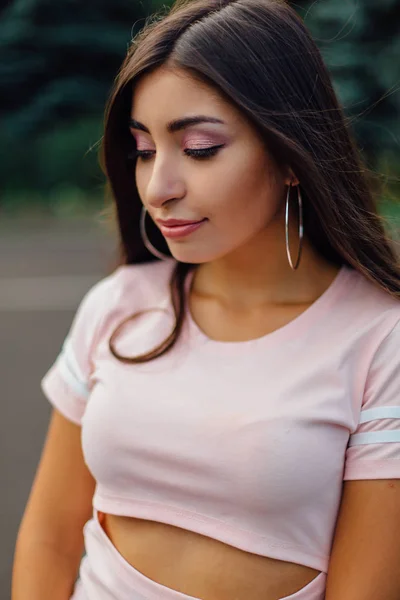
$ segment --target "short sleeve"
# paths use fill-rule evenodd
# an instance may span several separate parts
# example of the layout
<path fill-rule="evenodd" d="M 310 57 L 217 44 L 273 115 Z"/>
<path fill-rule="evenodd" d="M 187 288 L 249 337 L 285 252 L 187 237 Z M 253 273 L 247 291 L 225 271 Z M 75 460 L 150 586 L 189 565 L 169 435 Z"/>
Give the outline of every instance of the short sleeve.
<path fill-rule="evenodd" d="M 364 396 L 357 428 L 350 438 L 346 453 L 344 480 L 367 479 L 400 479 L 400 319 L 379 346 L 370 367 L 365 387 Z"/>
<path fill-rule="evenodd" d="M 96 342 L 97 334 L 107 303 L 109 278 L 105 278 L 94 285 L 83 298 L 77 310 L 68 333 L 65 339 L 60 353 L 41 381 L 41 388 L 50 403 L 67 418 L 80 426 L 90 392 L 90 377 L 92 370 L 92 353 Z"/>

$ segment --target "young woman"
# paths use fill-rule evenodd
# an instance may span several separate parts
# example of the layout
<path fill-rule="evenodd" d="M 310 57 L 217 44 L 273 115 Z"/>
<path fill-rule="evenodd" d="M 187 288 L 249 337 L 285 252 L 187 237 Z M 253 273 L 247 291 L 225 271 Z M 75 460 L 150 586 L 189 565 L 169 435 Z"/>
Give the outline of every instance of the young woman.
<path fill-rule="evenodd" d="M 378 217 L 372 193 L 321 56 L 300 18 L 285 2 L 274 0 L 196 0 L 176 3 L 169 13 L 148 23 L 129 49 L 107 109 L 103 150 L 104 166 L 116 204 L 121 242 L 121 264 L 84 296 L 60 355 L 43 380 L 43 389 L 54 409 L 47 440 L 19 534 L 14 568 L 13 600 L 112 600 L 397 600 L 400 596 L 400 307 L 400 263 Z"/>

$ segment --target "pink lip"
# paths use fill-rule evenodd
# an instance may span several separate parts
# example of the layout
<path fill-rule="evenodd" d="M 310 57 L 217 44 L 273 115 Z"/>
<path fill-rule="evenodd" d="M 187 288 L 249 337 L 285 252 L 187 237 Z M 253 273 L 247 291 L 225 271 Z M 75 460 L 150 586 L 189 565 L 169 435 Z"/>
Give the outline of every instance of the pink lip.
<path fill-rule="evenodd" d="M 197 223 L 201 221 L 197 220 L 188 220 L 168 219 L 166 220 L 158 219 L 157 222 L 164 226 L 170 227 L 172 226 L 176 226 L 187 225 Z"/>
<path fill-rule="evenodd" d="M 205 223 L 207 219 L 196 222 L 191 222 L 184 224 L 176 225 L 168 226 L 162 225 L 160 221 L 160 230 L 164 237 L 171 238 L 177 238 L 182 237 L 188 235 L 193 232 L 199 228 Z M 170 223 L 174 220 L 170 220 L 169 223 Z"/>

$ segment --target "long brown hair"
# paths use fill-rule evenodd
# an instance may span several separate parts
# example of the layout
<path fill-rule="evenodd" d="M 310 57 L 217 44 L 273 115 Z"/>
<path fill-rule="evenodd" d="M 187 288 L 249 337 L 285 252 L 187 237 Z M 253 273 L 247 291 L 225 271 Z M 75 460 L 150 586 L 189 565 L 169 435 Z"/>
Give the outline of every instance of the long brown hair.
<path fill-rule="evenodd" d="M 297 13 L 284 0 L 177 0 L 171 9 L 154 15 L 132 42 L 117 76 L 106 110 L 101 160 L 115 204 L 120 236 L 120 264 L 133 264 L 157 260 L 145 247 L 140 235 L 140 214 L 142 206 L 135 183 L 135 163 L 129 157 L 136 145 L 128 127 L 133 90 L 140 77 L 164 65 L 183 69 L 194 78 L 211 86 L 232 103 L 255 125 L 278 164 L 289 166 L 300 182 L 304 205 L 304 227 L 309 240 L 319 254 L 335 265 L 347 264 L 392 295 L 400 298 L 400 268 L 398 259 L 378 213 L 370 176 L 362 161 L 318 48 Z M 172 348 L 181 331 L 185 313 L 184 280 L 192 265 L 177 261 L 170 282 L 171 297 L 176 319 L 175 327 L 168 338 L 151 352 L 141 356 L 128 358 L 119 355 L 113 346 L 117 328 L 110 340 L 110 349 L 117 358 L 126 362 L 138 363 L 154 359 Z M 165 254 L 170 255 L 167 244 L 158 229 L 149 218 L 148 235 L 154 245 Z"/>

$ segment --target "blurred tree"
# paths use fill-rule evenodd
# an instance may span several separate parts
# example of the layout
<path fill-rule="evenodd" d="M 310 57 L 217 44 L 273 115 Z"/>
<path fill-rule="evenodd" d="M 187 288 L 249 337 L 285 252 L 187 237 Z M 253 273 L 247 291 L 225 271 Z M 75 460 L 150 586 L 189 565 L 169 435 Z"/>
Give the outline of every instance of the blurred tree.
<path fill-rule="evenodd" d="M 142 25 L 149 10 L 146 4 L 129 0 L 100 0 L 84 2 L 77 0 L 15 0 L 4 10 L 0 24 L 0 52 L 3 59 L 0 65 L 0 114 L 7 115 L 1 126 L 17 137 L 26 136 L 65 120 L 84 115 L 99 115 L 103 108 L 110 86 L 123 57 L 131 37 Z"/>
<path fill-rule="evenodd" d="M 40 189 L 44 192 L 51 192 L 53 187 L 66 181 L 87 189 L 98 188 L 101 178 L 96 152 L 86 153 L 101 137 L 102 117 L 105 103 L 113 81 L 131 39 L 143 25 L 147 16 L 158 4 L 133 0 L 89 0 L 83 3 L 76 0 L 15 0 L 1 5 L 0 40 L 0 145 L 7 149 L 0 162 L 0 178 L 3 188 L 7 191 Z"/>
<path fill-rule="evenodd" d="M 6 188 L 30 188 L 46 190 L 66 180 L 87 189 L 99 186 L 101 179 L 95 152 L 86 153 L 101 137 L 103 109 L 112 83 L 132 38 L 144 25 L 149 15 L 171 4 L 171 0 L 29 0 L 0 0 L 0 145 L 7 149 L 0 162 L 0 180 Z M 355 134 L 371 164 L 386 161 L 387 169 L 399 172 L 398 159 L 400 152 L 400 95 L 397 88 L 400 77 L 400 0 L 294 0 L 292 4 L 303 18 L 317 42 L 332 74 L 336 90 L 354 127 Z"/>
<path fill-rule="evenodd" d="M 308 0 L 296 0 L 291 3 L 302 17 L 316 40 L 332 75 L 336 91 L 353 125 L 354 132 L 371 165 L 376 165 L 382 158 L 382 154 L 395 156 L 400 154 L 400 87 L 400 0 L 394 0 L 320 0 L 316 2 Z"/>

